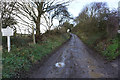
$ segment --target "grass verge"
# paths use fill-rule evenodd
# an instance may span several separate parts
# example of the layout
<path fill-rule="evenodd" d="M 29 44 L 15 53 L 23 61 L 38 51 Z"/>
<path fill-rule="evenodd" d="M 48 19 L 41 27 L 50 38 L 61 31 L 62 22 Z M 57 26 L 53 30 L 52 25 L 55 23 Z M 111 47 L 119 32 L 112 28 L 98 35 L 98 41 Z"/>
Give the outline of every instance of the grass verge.
<path fill-rule="evenodd" d="M 120 52 L 118 48 L 119 46 L 118 47 L 119 43 L 118 45 L 119 41 L 117 36 L 116 38 L 107 40 L 106 41 L 102 41 L 96 44 L 98 45 L 95 47 L 97 51 L 98 51 L 104 56 L 106 56 L 104 57 L 108 60 L 112 60 L 117 58 L 120 54 Z"/>
<path fill-rule="evenodd" d="M 65 35 L 53 35 L 47 38 L 47 40 L 43 41 L 39 44 L 29 44 L 29 46 L 17 47 L 14 45 L 12 45 L 12 48 L 10 53 L 8 53 L 6 49 L 4 50 L 3 51 L 3 75 L 2 73 L 3 78 L 9 78 L 15 76 L 19 77 L 19 74 L 16 74 L 22 70 L 29 71 L 31 65 L 35 63 L 39 60 L 40 60 L 45 56 L 46 56 L 52 52 L 53 50 L 59 46 L 64 42 L 70 38 L 71 37 L 67 34 L 63 34 Z"/>
<path fill-rule="evenodd" d="M 89 36 L 84 35 L 84 33 L 76 32 L 74 32 L 84 43 L 90 47 L 94 48 L 96 51 L 97 51 L 109 61 L 116 59 L 120 54 L 120 50 L 117 48 L 119 48 L 118 44 L 119 46 L 119 40 L 120 36 L 119 38 L 118 36 L 114 38 L 106 39 L 103 38 L 104 34 L 105 33 L 97 33 L 93 35 L 89 35 Z"/>

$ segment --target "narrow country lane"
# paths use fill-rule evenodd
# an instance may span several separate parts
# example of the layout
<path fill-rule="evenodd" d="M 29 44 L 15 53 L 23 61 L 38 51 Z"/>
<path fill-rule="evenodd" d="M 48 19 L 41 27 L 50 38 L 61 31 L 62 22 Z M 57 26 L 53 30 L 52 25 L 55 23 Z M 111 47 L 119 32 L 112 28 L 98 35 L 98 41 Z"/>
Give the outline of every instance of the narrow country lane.
<path fill-rule="evenodd" d="M 54 54 L 36 71 L 32 74 L 31 73 L 30 78 L 117 78 L 118 76 L 118 61 L 116 60 L 112 62 L 107 62 L 100 56 L 96 54 L 91 50 L 83 44 L 83 43 L 76 35 L 72 34 L 71 34 L 72 36 L 69 42 L 68 42 Z M 55 64 L 58 63 L 61 62 L 61 64 Z"/>

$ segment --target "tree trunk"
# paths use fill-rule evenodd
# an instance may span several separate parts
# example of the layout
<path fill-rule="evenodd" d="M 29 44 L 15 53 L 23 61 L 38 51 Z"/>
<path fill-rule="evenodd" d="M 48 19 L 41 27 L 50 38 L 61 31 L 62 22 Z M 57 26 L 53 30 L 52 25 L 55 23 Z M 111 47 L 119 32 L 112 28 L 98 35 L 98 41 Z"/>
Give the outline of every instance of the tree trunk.
<path fill-rule="evenodd" d="M 35 37 L 34 30 L 34 26 L 32 26 L 32 32 L 33 30 L 32 34 L 33 38 L 33 43 L 36 44 Z"/>
<path fill-rule="evenodd" d="M 38 41 L 42 39 L 40 32 L 40 28 L 41 16 L 43 12 L 42 7 L 43 9 L 43 2 L 41 2 L 38 7 L 37 10 L 38 8 L 38 15 L 36 25 L 36 33 L 35 40 L 36 38 L 36 43 L 38 43 Z"/>
<path fill-rule="evenodd" d="M 40 17 L 38 17 L 36 25 L 36 34 L 35 39 L 36 37 L 36 41 L 37 43 L 40 39 Z"/>

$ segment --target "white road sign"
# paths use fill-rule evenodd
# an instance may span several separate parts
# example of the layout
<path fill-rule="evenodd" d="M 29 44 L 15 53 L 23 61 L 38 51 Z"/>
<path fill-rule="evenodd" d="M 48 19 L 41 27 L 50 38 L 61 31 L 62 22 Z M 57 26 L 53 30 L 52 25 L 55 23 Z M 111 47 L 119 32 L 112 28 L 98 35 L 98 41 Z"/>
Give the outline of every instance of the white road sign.
<path fill-rule="evenodd" d="M 13 36 L 13 32 L 14 33 L 12 28 L 8 27 L 4 29 L 4 28 L 1 29 L 2 33 L 2 36 Z"/>
<path fill-rule="evenodd" d="M 3 28 L 1 29 L 2 35 L 3 36 L 7 36 L 7 42 L 8 48 L 8 52 L 10 52 L 10 36 L 13 36 L 13 32 L 14 34 L 12 27 L 11 29 L 8 25 L 8 27 L 4 29 Z"/>

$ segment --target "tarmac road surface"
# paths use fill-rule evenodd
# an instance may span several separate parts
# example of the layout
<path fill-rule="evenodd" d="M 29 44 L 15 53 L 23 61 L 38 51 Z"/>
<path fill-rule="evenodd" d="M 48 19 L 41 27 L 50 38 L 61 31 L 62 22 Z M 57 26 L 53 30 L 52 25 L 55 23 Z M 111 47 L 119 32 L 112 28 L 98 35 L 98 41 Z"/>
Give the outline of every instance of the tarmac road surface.
<path fill-rule="evenodd" d="M 91 50 L 85 45 L 84 44 L 76 35 L 72 34 L 71 34 L 72 36 L 69 42 L 68 42 L 54 54 L 50 57 L 48 59 L 39 69 L 32 74 L 31 73 L 30 78 L 117 78 L 118 76 L 118 62 L 117 60 L 110 62 L 106 62 L 101 56 L 97 55 L 99 53 L 96 53 Z"/>

